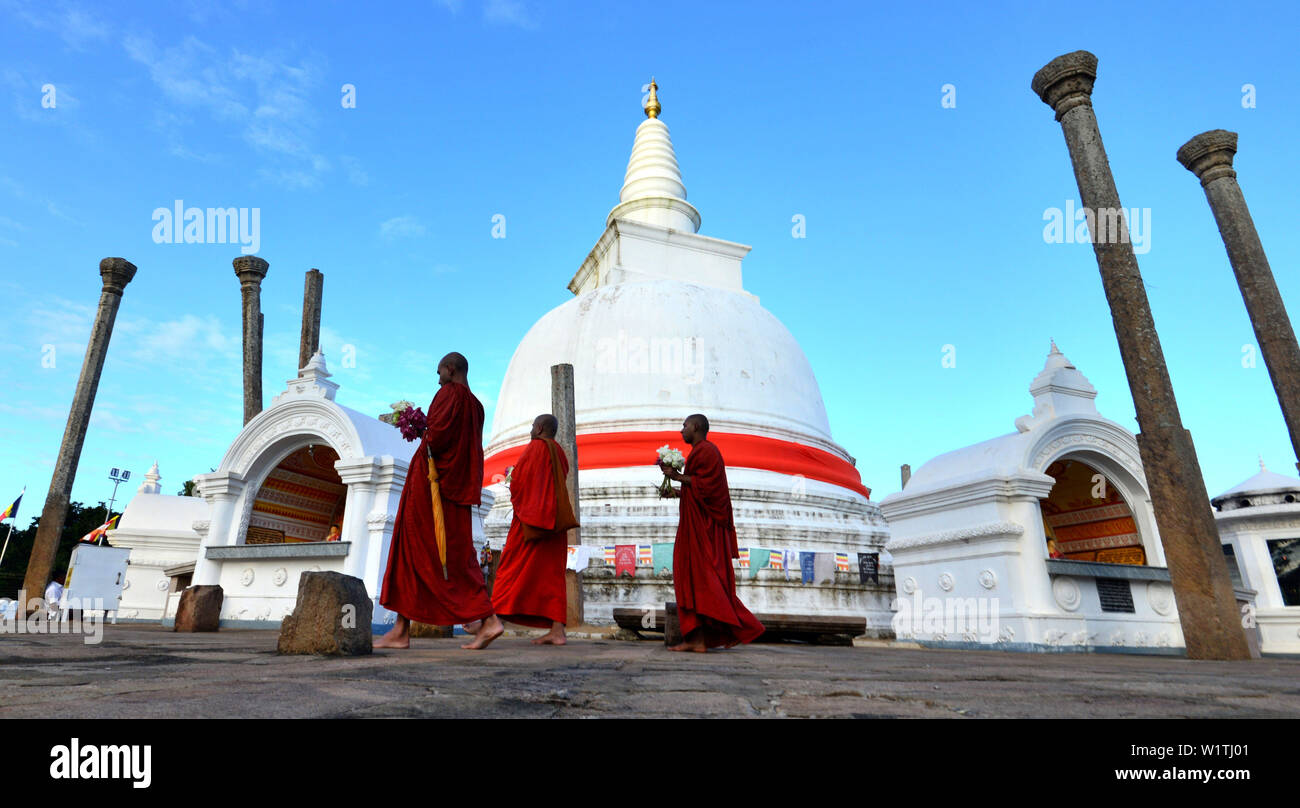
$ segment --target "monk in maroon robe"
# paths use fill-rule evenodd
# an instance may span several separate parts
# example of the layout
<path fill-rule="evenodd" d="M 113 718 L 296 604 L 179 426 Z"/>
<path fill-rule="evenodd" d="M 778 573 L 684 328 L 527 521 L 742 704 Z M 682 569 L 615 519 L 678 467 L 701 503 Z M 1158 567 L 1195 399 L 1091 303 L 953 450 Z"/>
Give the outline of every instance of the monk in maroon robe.
<path fill-rule="evenodd" d="M 685 420 L 681 433 L 684 441 L 692 447 L 682 473 L 662 463 L 660 467 L 669 478 L 681 483 L 680 495 L 679 522 L 673 553 L 673 573 L 679 621 L 684 641 L 668 650 L 703 652 L 712 647 L 731 647 L 739 643 L 750 643 L 764 633 L 764 628 L 737 597 L 732 559 L 739 556 L 731 503 L 724 462 L 718 447 L 707 439 L 709 425 L 706 417 L 696 413 Z"/>
<path fill-rule="evenodd" d="M 467 385 L 468 363 L 460 353 L 450 353 L 438 364 L 440 389 L 429 406 L 426 429 L 410 463 L 399 503 L 380 600 L 381 605 L 398 614 L 393 629 L 373 643 L 376 648 L 409 648 L 409 621 L 438 625 L 451 625 L 483 621 L 474 640 L 462 648 L 482 649 L 503 633 L 504 627 L 494 614 L 472 541 L 472 508 L 480 504 L 483 475 L 482 430 L 485 410 Z M 435 531 L 435 517 L 427 463 L 430 453 L 436 470 L 446 537 L 446 570 L 440 560 Z"/>
<path fill-rule="evenodd" d="M 566 485 L 569 463 L 563 450 L 554 439 L 559 424 L 554 416 L 546 413 L 534 420 L 530 442 L 511 473 L 510 494 L 513 516 L 496 575 L 492 597 L 493 607 L 500 619 L 526 626 L 551 629 L 547 634 L 533 640 L 534 644 L 564 645 L 567 604 L 565 574 L 567 563 L 567 531 L 577 525 Z"/>

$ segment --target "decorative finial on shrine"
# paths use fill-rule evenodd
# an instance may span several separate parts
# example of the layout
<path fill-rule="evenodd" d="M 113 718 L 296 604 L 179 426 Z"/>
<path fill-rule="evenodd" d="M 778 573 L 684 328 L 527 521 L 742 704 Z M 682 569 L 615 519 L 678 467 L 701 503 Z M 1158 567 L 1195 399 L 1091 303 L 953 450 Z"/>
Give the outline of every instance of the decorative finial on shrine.
<path fill-rule="evenodd" d="M 1055 354 L 1056 353 L 1060 353 L 1059 349 L 1056 345 L 1053 338 L 1051 341 L 1051 347 L 1049 353 Z"/>
<path fill-rule="evenodd" d="M 1266 471 L 1265 463 L 1262 458 L 1262 453 L 1259 456 L 1259 463 L 1261 472 Z"/>
<path fill-rule="evenodd" d="M 662 109 L 657 97 L 657 85 L 653 76 L 649 86 L 649 94 L 645 108 L 645 113 L 648 118 L 657 118 Z"/>

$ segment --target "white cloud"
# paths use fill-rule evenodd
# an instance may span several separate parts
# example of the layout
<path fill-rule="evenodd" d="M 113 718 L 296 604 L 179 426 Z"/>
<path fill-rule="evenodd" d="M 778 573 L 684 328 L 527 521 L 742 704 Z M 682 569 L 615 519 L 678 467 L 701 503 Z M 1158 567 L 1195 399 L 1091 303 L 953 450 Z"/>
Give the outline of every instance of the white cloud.
<path fill-rule="evenodd" d="M 389 240 L 401 237 L 419 237 L 425 234 L 426 228 L 411 215 L 405 215 L 387 220 L 380 225 L 380 234 L 382 238 Z"/>
<path fill-rule="evenodd" d="M 60 3 L 56 9 L 48 8 L 51 4 L 10 0 L 4 4 L 12 14 L 38 30 L 50 31 L 61 37 L 67 46 L 75 50 L 84 50 L 89 43 L 107 39 L 111 34 L 112 30 L 110 25 L 96 17 L 89 11 L 72 3 Z"/>
<path fill-rule="evenodd" d="M 321 80 L 323 69 L 314 58 L 298 58 L 296 65 L 276 56 L 260 56 L 233 49 L 226 55 L 191 35 L 174 47 L 160 49 L 149 39 L 134 35 L 123 42 L 129 58 L 147 67 L 154 83 L 169 100 L 187 108 L 206 111 L 213 120 L 237 126 L 243 141 L 271 162 L 258 171 L 263 178 L 293 189 L 318 187 L 322 176 L 331 169 L 329 161 L 315 150 L 315 134 L 319 119 L 316 104 L 310 100 Z M 155 117 L 155 125 L 173 139 L 172 152 L 186 157 L 197 156 L 179 142 L 181 130 L 191 122 L 187 116 L 170 113 Z"/>
<path fill-rule="evenodd" d="M 527 29 L 536 28 L 537 24 L 521 0 L 484 0 L 484 20 L 490 23 L 515 26 Z"/>

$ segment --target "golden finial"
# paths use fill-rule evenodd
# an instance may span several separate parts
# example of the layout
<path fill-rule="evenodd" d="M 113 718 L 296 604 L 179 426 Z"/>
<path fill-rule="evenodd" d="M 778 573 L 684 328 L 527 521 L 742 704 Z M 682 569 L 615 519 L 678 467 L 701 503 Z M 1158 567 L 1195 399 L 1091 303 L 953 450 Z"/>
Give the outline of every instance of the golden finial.
<path fill-rule="evenodd" d="M 649 86 L 649 94 L 645 108 L 645 113 L 648 118 L 657 118 L 661 110 L 661 106 L 657 98 L 657 85 L 653 76 Z"/>

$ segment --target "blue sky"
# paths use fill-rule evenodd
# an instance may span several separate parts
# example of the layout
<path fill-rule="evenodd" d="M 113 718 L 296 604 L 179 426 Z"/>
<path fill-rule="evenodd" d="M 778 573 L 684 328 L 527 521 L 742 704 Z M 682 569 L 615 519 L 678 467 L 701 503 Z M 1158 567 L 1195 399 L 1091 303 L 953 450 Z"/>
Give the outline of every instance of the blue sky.
<path fill-rule="evenodd" d="M 1044 211 L 1079 199 L 1059 125 L 1028 87 L 1033 73 L 1056 55 L 1086 47 L 1101 59 L 1094 102 L 1124 206 L 1150 210 L 1149 251 L 1138 257 L 1185 424 L 1192 432 L 1211 496 L 1255 473 L 1258 453 L 1278 472 L 1294 474 L 1292 450 L 1262 358 L 1242 366 L 1254 336 L 1201 188 L 1173 157 L 1188 137 L 1214 127 L 1240 132 L 1239 178 L 1285 300 L 1300 306 L 1300 244 L 1293 238 L 1300 102 L 1295 47 L 1300 13 L 1281 4 L 1093 3 L 939 5 L 662 3 L 646 5 L 498 0 L 367 5 L 187 2 L 110 4 L 0 2 L 0 300 L 0 498 L 29 487 L 20 526 L 42 506 L 99 294 L 98 260 L 122 255 L 140 268 L 124 296 L 72 496 L 85 502 L 108 498 L 110 466 L 142 475 L 156 458 L 166 493 L 217 464 L 241 424 L 239 288 L 230 266 L 239 244 L 154 244 L 154 209 L 173 206 L 260 208 L 260 250 L 272 267 L 264 285 L 266 403 L 295 372 L 303 273 L 313 266 L 325 272 L 323 344 L 345 405 L 377 414 L 398 397 L 426 403 L 436 388 L 435 359 L 452 348 L 470 355 L 472 385 L 490 411 L 514 347 L 536 318 L 571 297 L 565 286 L 598 237 L 621 184 L 646 82 L 654 74 L 691 201 L 703 215 L 702 234 L 752 245 L 744 283 L 799 339 L 817 374 L 836 440 L 853 455 L 876 500 L 899 488 L 898 467 L 1013 430 L 1052 338 L 1096 386 L 1100 411 L 1135 431 L 1134 412 L 1091 247 L 1044 242 Z M 506 216 L 506 239 L 491 238 L 494 215 Z M 806 217 L 806 239 L 791 237 L 793 215 Z M 341 105 L 343 84 L 355 86 L 355 109 Z M 955 86 L 956 107 L 942 107 L 944 84 Z M 355 347 L 355 367 L 341 367 L 343 345 Z M 1255 86 L 1255 106 L 1242 106 L 1244 84 Z M 954 346 L 956 367 L 943 367 L 944 345 Z"/>

